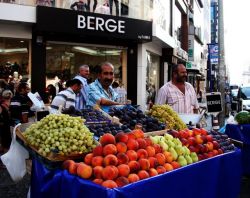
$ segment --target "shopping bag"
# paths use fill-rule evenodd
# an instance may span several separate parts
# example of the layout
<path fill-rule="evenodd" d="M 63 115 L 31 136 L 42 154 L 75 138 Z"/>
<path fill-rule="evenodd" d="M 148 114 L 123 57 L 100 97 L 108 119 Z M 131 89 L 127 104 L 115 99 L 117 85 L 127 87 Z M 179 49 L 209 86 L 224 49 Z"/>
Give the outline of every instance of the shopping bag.
<path fill-rule="evenodd" d="M 13 181 L 17 182 L 21 180 L 23 178 L 26 173 L 26 159 L 30 158 L 29 157 L 29 154 L 26 149 L 21 146 L 16 140 L 16 130 L 19 125 L 20 127 L 20 124 L 17 124 L 13 130 L 13 133 L 11 145 L 9 151 L 5 154 L 1 156 L 2 163 L 5 165 Z"/>

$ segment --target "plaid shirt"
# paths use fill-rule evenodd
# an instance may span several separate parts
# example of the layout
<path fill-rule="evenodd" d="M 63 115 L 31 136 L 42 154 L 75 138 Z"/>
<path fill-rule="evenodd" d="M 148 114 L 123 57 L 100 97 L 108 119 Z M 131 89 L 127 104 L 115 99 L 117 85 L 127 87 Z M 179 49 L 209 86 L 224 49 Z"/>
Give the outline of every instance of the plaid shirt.
<path fill-rule="evenodd" d="M 192 109 L 198 109 L 199 107 L 195 91 L 193 87 L 190 83 L 185 82 L 185 94 L 184 94 L 170 81 L 160 88 L 157 99 L 156 100 L 156 104 L 166 104 L 170 105 L 173 109 L 175 111 L 178 113 L 185 113 L 190 114 L 194 113 Z"/>

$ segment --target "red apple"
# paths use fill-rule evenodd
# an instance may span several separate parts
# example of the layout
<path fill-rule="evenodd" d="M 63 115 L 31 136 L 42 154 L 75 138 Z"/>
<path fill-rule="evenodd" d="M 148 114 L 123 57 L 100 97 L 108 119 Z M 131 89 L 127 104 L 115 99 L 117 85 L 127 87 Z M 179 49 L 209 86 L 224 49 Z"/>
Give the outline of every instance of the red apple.
<path fill-rule="evenodd" d="M 207 130 L 203 128 L 200 129 L 202 135 L 207 135 Z"/>
<path fill-rule="evenodd" d="M 196 135 L 195 138 L 197 144 L 202 144 L 203 142 L 202 137 L 201 139 L 201 135 Z"/>
<path fill-rule="evenodd" d="M 207 142 L 206 146 L 208 150 L 208 151 L 212 151 L 213 149 L 213 143 L 211 142 Z"/>
<path fill-rule="evenodd" d="M 223 150 L 222 149 L 218 149 L 218 154 L 223 154 Z"/>
<path fill-rule="evenodd" d="M 196 152 L 196 154 L 199 150 L 197 148 L 192 145 L 188 147 L 191 152 Z"/>
<path fill-rule="evenodd" d="M 189 137 L 188 140 L 188 144 L 191 145 L 195 145 L 196 143 L 196 141 L 194 137 Z"/>
<path fill-rule="evenodd" d="M 220 147 L 219 143 L 216 141 L 212 141 L 213 145 L 214 150 L 215 149 L 219 149 Z"/>
<path fill-rule="evenodd" d="M 201 153 L 205 153 L 208 152 L 208 149 L 206 145 L 202 145 L 201 149 L 200 150 Z"/>
<path fill-rule="evenodd" d="M 206 138 L 208 142 L 212 142 L 213 140 L 213 136 L 211 135 L 207 135 Z"/>
<path fill-rule="evenodd" d="M 192 129 L 194 133 L 194 135 L 200 135 L 201 134 L 201 130 L 198 128 L 194 128 Z"/>
<path fill-rule="evenodd" d="M 180 141 L 181 141 L 183 145 L 188 145 L 188 140 L 185 138 L 181 138 Z"/>

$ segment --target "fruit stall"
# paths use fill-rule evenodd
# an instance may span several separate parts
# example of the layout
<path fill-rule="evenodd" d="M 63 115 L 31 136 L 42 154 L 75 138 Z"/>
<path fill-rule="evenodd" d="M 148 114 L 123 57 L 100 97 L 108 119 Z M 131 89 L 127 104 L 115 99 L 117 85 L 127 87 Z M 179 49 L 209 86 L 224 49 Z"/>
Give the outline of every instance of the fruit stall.
<path fill-rule="evenodd" d="M 165 105 L 156 105 L 151 111 L 145 114 L 137 108 L 131 106 L 113 107 L 104 112 L 93 109 L 84 110 L 78 117 L 62 114 L 50 115 L 31 125 L 25 131 L 17 130 L 18 141 L 29 150 L 33 157 L 31 185 L 31 197 L 87 197 L 143 197 L 162 196 L 185 197 L 237 197 L 240 190 L 241 172 L 241 150 L 235 147 L 227 135 L 198 128 L 189 129 L 172 109 Z"/>

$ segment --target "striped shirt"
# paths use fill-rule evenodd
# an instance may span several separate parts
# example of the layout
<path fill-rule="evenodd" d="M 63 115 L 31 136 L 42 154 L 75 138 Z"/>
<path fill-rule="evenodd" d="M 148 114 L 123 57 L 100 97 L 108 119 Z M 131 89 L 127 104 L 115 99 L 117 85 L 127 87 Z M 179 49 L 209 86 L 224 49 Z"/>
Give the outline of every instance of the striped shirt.
<path fill-rule="evenodd" d="M 75 103 L 76 95 L 70 87 L 68 88 L 67 89 L 60 92 L 56 95 L 51 104 L 51 107 L 52 113 L 58 110 L 61 105 L 62 107 L 62 109 L 66 109 L 70 107 L 71 106 L 75 107 Z"/>
<path fill-rule="evenodd" d="M 195 91 L 193 87 L 190 83 L 186 82 L 185 83 L 185 94 L 183 93 L 170 81 L 160 88 L 157 99 L 156 100 L 156 104 L 166 104 L 170 105 L 173 109 L 175 111 L 178 113 L 183 113 L 192 114 L 194 113 L 193 109 L 198 109 L 199 107 Z"/>
<path fill-rule="evenodd" d="M 109 92 L 108 94 L 106 90 L 104 90 L 98 79 L 97 78 L 94 82 L 89 85 L 88 99 L 89 97 L 88 104 L 90 106 L 94 106 L 99 99 L 104 98 L 113 101 L 117 101 L 118 99 L 118 95 L 110 85 L 108 90 Z"/>

